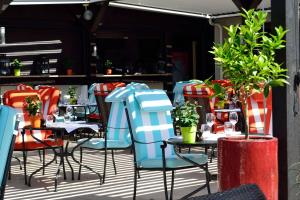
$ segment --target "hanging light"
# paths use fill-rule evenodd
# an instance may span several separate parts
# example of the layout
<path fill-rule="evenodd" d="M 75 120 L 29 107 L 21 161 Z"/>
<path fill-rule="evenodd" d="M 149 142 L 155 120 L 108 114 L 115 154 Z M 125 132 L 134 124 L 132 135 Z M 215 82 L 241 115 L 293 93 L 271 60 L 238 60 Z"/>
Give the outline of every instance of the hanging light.
<path fill-rule="evenodd" d="M 82 5 L 85 7 L 85 10 L 83 14 L 83 18 L 88 21 L 90 21 L 93 17 L 93 12 L 92 11 L 88 9 L 89 3 L 89 2 L 90 1 L 86 0 L 86 3 Z"/>

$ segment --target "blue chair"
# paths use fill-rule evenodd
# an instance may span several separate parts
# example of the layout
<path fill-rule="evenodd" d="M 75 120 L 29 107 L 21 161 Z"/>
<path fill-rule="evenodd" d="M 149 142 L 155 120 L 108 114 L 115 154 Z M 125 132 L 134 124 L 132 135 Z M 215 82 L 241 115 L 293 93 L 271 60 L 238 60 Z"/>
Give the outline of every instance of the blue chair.
<path fill-rule="evenodd" d="M 168 195 L 166 175 L 166 171 L 172 171 L 172 181 L 171 186 L 170 199 L 173 199 L 174 177 L 174 171 L 180 169 L 199 167 L 205 171 L 206 177 L 206 183 L 198 191 L 203 189 L 206 187 L 210 194 L 209 179 L 210 179 L 208 170 L 207 155 L 203 154 L 178 154 L 181 156 L 187 158 L 193 162 L 188 162 L 176 155 L 174 147 L 166 142 L 169 138 L 174 137 L 174 131 L 172 119 L 170 111 L 173 109 L 172 105 L 166 93 L 161 90 L 136 90 L 126 97 L 126 101 L 125 102 L 130 131 L 133 143 L 134 155 L 134 193 L 133 198 L 136 199 L 137 176 L 140 170 L 150 170 L 163 171 L 165 198 L 168 199 Z M 188 198 L 191 194 L 184 196 L 184 198 Z"/>
<path fill-rule="evenodd" d="M 105 97 L 105 102 L 102 100 L 103 96 L 96 93 L 95 94 L 98 104 L 99 109 L 102 114 L 103 124 L 106 130 L 104 133 L 104 138 L 93 138 L 87 142 L 83 143 L 80 149 L 80 162 L 82 162 L 82 150 L 85 148 L 95 150 L 104 150 L 105 152 L 104 166 L 103 177 L 103 184 L 105 181 L 107 161 L 107 151 L 111 150 L 112 159 L 114 168 L 115 174 L 117 174 L 116 166 L 114 156 L 114 150 L 122 150 L 130 148 L 132 144 L 128 127 L 128 124 L 124 106 L 123 101 L 132 89 L 137 89 L 142 88 L 147 90 L 148 86 L 144 84 L 132 83 L 124 87 L 119 87 L 112 91 L 109 95 Z M 81 169 L 79 167 L 79 174 L 78 179 L 80 179 Z M 87 139 L 81 139 L 77 142 L 82 142 Z M 105 103 L 111 106 L 104 105 Z M 110 111 L 107 109 L 110 108 Z"/>
<path fill-rule="evenodd" d="M 15 138 L 14 131 L 15 133 L 16 110 L 7 106 L 0 106 L 0 122 L 1 120 L 0 127 L 0 200 L 4 200 L 4 195 L 7 178 L 11 159 L 15 142 Z"/>

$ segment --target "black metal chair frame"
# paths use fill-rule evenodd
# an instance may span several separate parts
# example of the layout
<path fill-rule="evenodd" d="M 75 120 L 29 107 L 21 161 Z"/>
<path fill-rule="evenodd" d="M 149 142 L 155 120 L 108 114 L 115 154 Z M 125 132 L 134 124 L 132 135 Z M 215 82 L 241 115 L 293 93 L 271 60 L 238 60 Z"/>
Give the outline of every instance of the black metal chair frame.
<path fill-rule="evenodd" d="M 210 184 L 209 186 L 210 178 L 210 174 L 208 170 L 208 165 L 207 161 L 205 164 L 200 165 L 197 163 L 179 154 L 174 150 L 175 154 L 180 158 L 188 162 L 193 164 L 195 166 L 181 167 L 175 169 L 173 168 L 166 168 L 165 150 L 168 144 L 173 146 L 174 148 L 173 144 L 169 143 L 166 141 L 158 141 L 147 143 L 142 142 L 135 140 L 133 135 L 132 128 L 130 122 L 128 110 L 126 104 L 126 102 L 123 102 L 125 107 L 126 115 L 126 116 L 128 120 L 128 126 L 130 133 L 132 141 L 132 146 L 134 157 L 134 190 L 133 199 L 135 200 L 136 198 L 137 181 L 137 177 L 139 173 L 139 171 L 143 170 L 152 171 L 163 171 L 164 185 L 165 199 L 168 200 L 169 198 L 167 186 L 167 182 L 166 173 L 167 171 L 171 171 L 172 173 L 171 183 L 170 200 L 174 199 L 173 198 L 174 180 L 174 171 L 177 170 L 192 168 L 199 167 L 199 168 L 204 170 L 205 171 L 206 179 L 206 183 L 202 186 L 194 191 L 188 194 L 181 198 L 182 199 L 186 199 L 191 196 L 204 189 L 205 188 L 207 188 L 208 194 L 212 193 L 210 191 Z M 162 153 L 162 158 L 163 168 L 144 168 L 138 167 L 136 159 L 135 147 L 135 143 L 144 144 L 162 143 L 161 147 Z"/>
<path fill-rule="evenodd" d="M 28 184 L 27 177 L 27 152 L 30 151 L 38 151 L 39 153 L 40 160 L 42 163 L 43 170 L 42 173 L 44 176 L 45 172 L 45 156 L 46 152 L 44 152 L 48 149 L 56 148 L 61 150 L 62 152 L 63 150 L 63 146 L 51 147 L 45 146 L 44 148 L 30 149 L 26 149 L 25 146 L 25 130 L 24 128 L 21 132 L 22 136 L 22 149 L 20 150 L 13 150 L 16 151 L 22 151 L 23 158 L 23 162 L 24 168 L 23 166 L 24 174 L 25 183 L 26 185 Z M 19 158 L 14 156 L 12 157 L 18 160 L 20 166 L 20 170 L 22 170 L 22 167 Z M 9 177 L 7 178 L 11 179 L 11 170 L 9 170 Z M 33 137 L 32 132 L 30 135 L 35 139 L 37 138 Z M 40 152 L 40 151 L 42 151 L 42 158 Z M 41 142 L 42 143 L 44 144 L 45 143 Z M 57 163 L 57 160 L 56 161 Z"/>
<path fill-rule="evenodd" d="M 66 176 L 64 160 L 65 158 L 71 170 L 72 181 L 73 179 L 74 181 L 74 171 L 72 166 L 68 158 L 69 157 L 71 157 L 75 163 L 77 163 L 80 167 L 84 167 L 89 170 L 98 175 L 100 181 L 99 181 L 101 186 L 102 182 L 102 176 L 90 167 L 86 165 L 84 165 L 75 158 L 74 154 L 75 150 L 79 147 L 84 143 L 89 141 L 92 137 L 94 137 L 97 132 L 89 128 L 82 128 L 89 130 L 90 133 L 91 131 L 91 137 L 87 138 L 88 139 L 84 141 L 79 143 L 73 147 L 71 151 L 68 151 L 69 140 L 66 145 L 61 147 L 60 152 L 55 151 L 58 148 L 49 145 L 45 142 L 39 139 L 34 136 L 32 131 L 35 130 L 50 130 L 55 131 L 54 138 L 52 139 L 56 140 L 58 135 L 62 137 L 63 138 L 65 129 L 61 128 L 47 128 L 47 127 L 35 129 L 29 126 L 30 127 L 24 127 L 30 130 L 30 133 L 33 138 L 39 142 L 44 144 L 47 148 L 52 150 L 54 154 L 54 158 L 49 162 L 41 167 L 35 171 L 29 176 L 28 185 L 29 186 L 31 186 L 31 180 L 34 174 L 38 173 L 39 171 L 43 170 L 48 166 L 55 161 L 57 157 L 60 157 L 60 162 L 56 172 L 55 179 L 55 191 L 57 191 L 58 180 L 58 176 L 60 172 L 60 168 L 63 167 L 64 180 L 65 179 L 66 181 Z"/>
<path fill-rule="evenodd" d="M 100 151 L 104 150 L 105 157 L 104 160 L 104 167 L 102 179 L 104 181 L 101 183 L 105 183 L 106 172 L 107 162 L 107 151 L 111 150 L 112 159 L 115 175 L 117 175 L 116 162 L 115 164 L 114 154 L 114 150 L 126 150 L 131 148 L 131 146 L 124 148 L 107 148 L 107 129 L 109 128 L 116 129 L 120 129 L 122 128 L 107 127 L 109 115 L 110 107 L 111 107 L 111 103 L 105 102 L 105 95 L 98 95 L 102 97 L 100 98 L 95 95 L 98 108 L 99 112 L 101 113 L 102 119 L 101 123 L 102 125 L 102 130 L 104 133 L 104 148 L 102 149 L 97 149 L 85 147 L 80 147 L 80 162 L 82 162 L 83 153 L 83 149 L 95 150 Z M 78 180 L 80 180 L 81 176 L 81 166 L 79 167 Z"/>
<path fill-rule="evenodd" d="M 10 167 L 12 155 L 13 154 L 14 146 L 16 137 L 14 134 L 10 145 L 10 147 L 8 157 L 7 159 L 5 168 L 4 173 L 3 179 L 0 186 L 0 200 L 3 200 L 4 198 L 5 189 L 6 183 L 7 180 Z"/>

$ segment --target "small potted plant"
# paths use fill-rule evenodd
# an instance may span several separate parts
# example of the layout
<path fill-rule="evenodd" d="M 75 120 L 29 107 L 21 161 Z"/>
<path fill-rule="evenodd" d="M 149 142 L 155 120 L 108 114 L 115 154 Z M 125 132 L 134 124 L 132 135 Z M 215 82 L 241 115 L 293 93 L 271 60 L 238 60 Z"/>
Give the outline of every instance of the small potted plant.
<path fill-rule="evenodd" d="M 18 59 L 14 59 L 12 63 L 12 66 L 14 71 L 14 75 L 16 76 L 20 76 L 20 73 L 22 65 L 20 61 Z"/>
<path fill-rule="evenodd" d="M 70 98 L 69 99 L 69 103 L 72 105 L 77 104 L 76 89 L 75 87 L 70 86 L 68 90 L 68 94 Z"/>
<path fill-rule="evenodd" d="M 184 104 L 175 108 L 174 113 L 176 123 L 180 128 L 183 139 L 183 142 L 187 143 L 191 143 L 195 142 L 196 136 L 197 127 L 199 120 L 199 115 L 197 111 L 197 102 L 191 103 L 193 102 L 187 101 Z"/>
<path fill-rule="evenodd" d="M 70 59 L 65 59 L 64 61 L 64 65 L 66 70 L 66 74 L 69 75 L 73 75 L 72 63 Z"/>
<path fill-rule="evenodd" d="M 30 96 L 25 98 L 25 106 L 24 104 L 25 109 L 28 113 L 32 128 L 40 128 L 41 124 L 41 120 L 40 111 L 42 106 L 42 102 L 40 100 L 38 96 Z"/>
<path fill-rule="evenodd" d="M 105 64 L 106 73 L 107 75 L 111 75 L 112 73 L 112 61 L 108 59 L 106 60 L 104 66 Z"/>

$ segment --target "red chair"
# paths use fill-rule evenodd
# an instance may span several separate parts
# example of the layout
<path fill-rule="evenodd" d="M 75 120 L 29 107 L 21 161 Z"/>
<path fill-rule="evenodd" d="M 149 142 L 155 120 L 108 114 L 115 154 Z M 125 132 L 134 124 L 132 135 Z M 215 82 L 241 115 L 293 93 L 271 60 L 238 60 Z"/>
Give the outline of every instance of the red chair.
<path fill-rule="evenodd" d="M 28 90 L 33 90 L 33 88 L 31 86 L 23 84 L 20 84 L 16 86 L 16 90 L 23 90 L 21 91 Z"/>
<path fill-rule="evenodd" d="M 20 123 L 19 129 L 32 124 L 30 124 L 29 116 L 26 111 L 24 107 L 25 98 L 31 96 L 38 96 L 40 99 L 40 95 L 37 91 L 31 90 L 26 90 L 22 91 L 18 90 L 12 90 L 5 92 L 3 96 L 4 100 L 4 104 L 12 107 L 17 109 L 19 113 L 22 113 L 23 119 L 20 120 L 24 123 Z M 29 130 L 24 132 L 26 133 L 22 135 L 22 131 L 19 132 L 16 138 L 15 144 L 14 151 L 23 151 L 24 166 L 25 184 L 27 184 L 27 177 L 26 166 L 27 156 L 26 152 L 29 151 L 39 150 L 43 150 L 43 167 L 45 164 L 45 151 L 48 147 L 44 144 L 39 142 L 32 137 Z M 34 136 L 38 138 L 47 144 L 53 147 L 62 148 L 63 146 L 63 140 L 59 139 L 53 140 L 54 139 L 48 140 L 53 137 L 52 131 L 41 131 L 35 130 L 33 132 Z M 44 169 L 43 172 L 44 175 Z"/>
<path fill-rule="evenodd" d="M 248 107 L 248 115 L 249 127 L 250 133 L 261 133 L 269 135 L 272 135 L 272 92 L 270 89 L 269 95 L 266 99 L 263 94 L 264 93 L 257 93 L 253 94 L 250 98 L 247 99 Z"/>
<path fill-rule="evenodd" d="M 52 115 L 52 111 L 57 108 L 60 96 L 60 90 L 55 87 L 51 86 L 39 86 L 38 90 L 37 90 L 39 95 L 40 95 L 42 103 L 42 107 L 43 119 L 46 120 L 47 115 Z"/>

